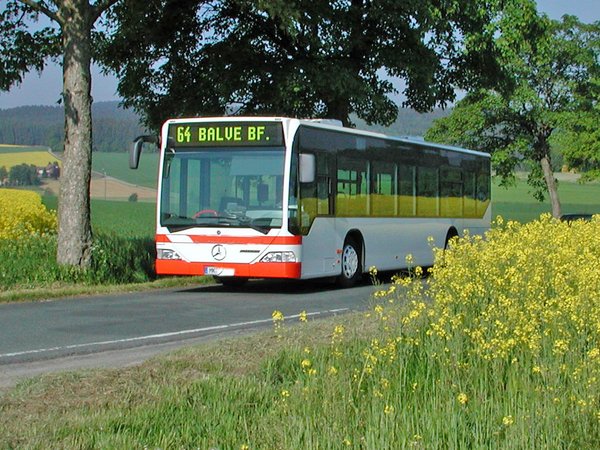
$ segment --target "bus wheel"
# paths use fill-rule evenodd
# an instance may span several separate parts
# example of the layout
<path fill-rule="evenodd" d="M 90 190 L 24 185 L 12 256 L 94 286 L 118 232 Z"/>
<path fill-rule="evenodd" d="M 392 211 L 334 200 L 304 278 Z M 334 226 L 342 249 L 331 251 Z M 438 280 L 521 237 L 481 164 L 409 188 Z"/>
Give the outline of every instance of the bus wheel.
<path fill-rule="evenodd" d="M 344 244 L 341 260 L 341 274 L 338 279 L 338 282 L 340 286 L 345 288 L 352 287 L 357 281 L 360 278 L 362 271 L 360 259 L 360 247 L 353 238 L 348 238 Z"/>
<path fill-rule="evenodd" d="M 447 233 L 446 239 L 445 241 L 444 250 L 447 250 L 451 244 L 453 239 L 454 238 L 459 236 L 458 233 L 454 227 L 452 227 Z"/>

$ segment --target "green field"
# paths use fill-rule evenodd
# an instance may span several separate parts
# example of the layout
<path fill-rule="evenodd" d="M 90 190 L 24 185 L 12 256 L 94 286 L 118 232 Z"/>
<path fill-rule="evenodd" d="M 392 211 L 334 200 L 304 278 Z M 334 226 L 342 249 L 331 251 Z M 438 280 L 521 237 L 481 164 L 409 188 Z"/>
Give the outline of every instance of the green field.
<path fill-rule="evenodd" d="M 150 237 L 154 236 L 155 230 L 155 204 L 144 202 L 129 202 L 91 199 L 91 217 L 94 231 L 98 231 L 106 233 L 114 233 L 120 236 L 135 237 Z M 50 209 L 57 209 L 57 197 L 53 196 L 43 196 L 43 203 Z"/>
<path fill-rule="evenodd" d="M 39 146 L 30 146 L 18 145 L 4 144 L 0 144 L 0 154 L 9 153 L 37 152 L 42 151 L 47 152 L 49 147 Z"/>
<path fill-rule="evenodd" d="M 59 160 L 47 151 L 39 148 L 32 150 L 32 149 L 15 152 L 0 152 L 0 167 L 4 167 L 8 170 L 14 166 L 22 164 L 34 165 L 37 167 L 43 167 L 50 163 L 58 162 L 60 164 Z"/>
<path fill-rule="evenodd" d="M 142 152 L 139 167 L 136 171 L 129 168 L 129 153 L 123 153 L 94 152 L 92 158 L 92 169 L 97 172 L 102 173 L 106 173 L 107 175 L 126 182 L 145 187 L 156 188 L 157 184 L 158 162 L 158 153 Z"/>
<path fill-rule="evenodd" d="M 517 180 L 516 185 L 507 189 L 495 183 L 492 187 L 492 209 L 493 217 L 499 215 L 508 220 L 516 220 L 522 222 L 526 222 L 536 219 L 543 213 L 551 213 L 551 207 L 549 201 L 539 202 L 529 193 L 530 189 L 524 180 Z M 559 185 L 559 193 L 563 214 L 572 213 L 600 213 L 600 183 L 581 184 L 577 182 L 561 181 Z"/>

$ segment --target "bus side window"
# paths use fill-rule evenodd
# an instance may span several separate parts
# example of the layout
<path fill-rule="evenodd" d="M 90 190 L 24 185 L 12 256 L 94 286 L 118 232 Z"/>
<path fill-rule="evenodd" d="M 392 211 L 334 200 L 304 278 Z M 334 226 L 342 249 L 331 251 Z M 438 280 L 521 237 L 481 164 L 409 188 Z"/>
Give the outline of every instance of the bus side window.
<path fill-rule="evenodd" d="M 438 188 L 439 184 L 438 169 L 431 167 L 421 166 L 417 168 L 417 215 L 421 217 L 435 217 L 439 215 L 438 200 Z"/>
<path fill-rule="evenodd" d="M 300 207 L 299 214 L 300 230 L 302 234 L 307 234 L 310 227 L 315 217 L 319 215 L 329 215 L 330 211 L 329 188 L 330 183 L 329 168 L 327 154 L 319 152 L 315 154 L 316 158 L 316 177 L 314 181 L 310 183 L 300 183 Z"/>
<path fill-rule="evenodd" d="M 330 176 L 328 159 L 327 154 L 321 153 L 317 155 L 317 214 L 322 215 L 329 215 L 330 211 L 330 203 L 329 199 L 330 195 Z"/>
<path fill-rule="evenodd" d="M 440 215 L 443 217 L 463 217 L 463 182 L 461 170 L 453 167 L 445 167 L 440 170 Z"/>
<path fill-rule="evenodd" d="M 371 178 L 370 203 L 371 215 L 381 217 L 397 215 L 396 176 L 396 165 L 392 163 L 381 161 L 373 161 L 371 164 Z"/>
<path fill-rule="evenodd" d="M 399 215 L 405 217 L 410 217 L 415 216 L 416 212 L 415 184 L 416 176 L 416 168 L 413 166 L 400 165 L 398 170 L 399 174 L 398 187 L 399 194 L 398 198 L 399 204 Z"/>
<path fill-rule="evenodd" d="M 367 216 L 369 212 L 367 205 L 367 193 L 369 180 L 368 178 L 367 161 L 363 160 L 340 156 L 337 162 L 337 182 L 336 211 L 337 215 L 342 217 L 361 216 Z"/>

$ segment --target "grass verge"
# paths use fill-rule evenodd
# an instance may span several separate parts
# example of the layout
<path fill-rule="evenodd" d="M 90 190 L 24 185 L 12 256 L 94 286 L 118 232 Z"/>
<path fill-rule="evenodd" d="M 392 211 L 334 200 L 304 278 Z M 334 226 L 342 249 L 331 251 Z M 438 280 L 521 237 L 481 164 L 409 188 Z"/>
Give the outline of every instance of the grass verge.
<path fill-rule="evenodd" d="M 24 301 L 36 301 L 61 298 L 92 295 L 111 294 L 116 294 L 130 292 L 140 292 L 148 290 L 164 289 L 197 285 L 210 284 L 214 283 L 213 277 L 200 276 L 198 277 L 170 277 L 160 278 L 156 280 L 139 283 L 130 283 L 110 285 L 86 285 L 74 283 L 58 282 L 52 284 L 48 286 L 26 289 L 16 289 L 4 291 L 0 291 L 0 303 L 4 303 Z"/>

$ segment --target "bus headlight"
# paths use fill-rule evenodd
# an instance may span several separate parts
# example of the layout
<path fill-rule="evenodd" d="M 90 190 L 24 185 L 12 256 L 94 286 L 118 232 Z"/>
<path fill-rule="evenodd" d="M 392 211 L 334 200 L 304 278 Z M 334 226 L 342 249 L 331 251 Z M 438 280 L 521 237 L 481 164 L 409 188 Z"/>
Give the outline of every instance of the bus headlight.
<path fill-rule="evenodd" d="M 261 262 L 268 262 L 266 263 L 273 262 L 296 262 L 296 257 L 293 251 L 278 251 L 276 252 L 271 252 L 266 254 L 261 260 Z"/>
<path fill-rule="evenodd" d="M 172 260 L 180 260 L 182 259 L 180 255 L 176 252 L 174 250 L 168 249 L 157 249 L 157 259 Z"/>

